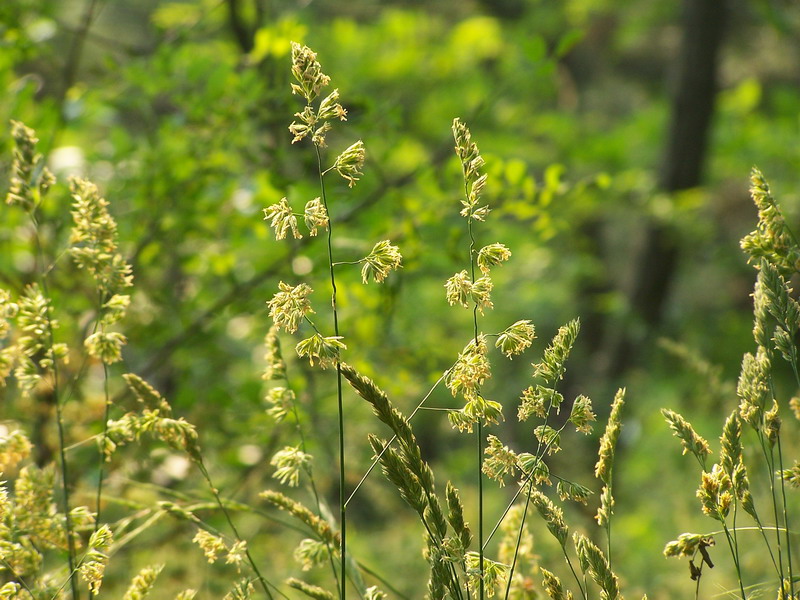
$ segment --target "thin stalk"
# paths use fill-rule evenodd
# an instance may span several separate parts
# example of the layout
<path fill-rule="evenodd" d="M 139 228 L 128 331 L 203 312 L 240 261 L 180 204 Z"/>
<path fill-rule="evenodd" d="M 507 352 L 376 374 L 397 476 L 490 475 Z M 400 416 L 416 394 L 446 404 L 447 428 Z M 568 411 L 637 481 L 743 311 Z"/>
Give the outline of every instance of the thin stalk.
<path fill-rule="evenodd" d="M 793 572 L 793 567 L 791 551 L 791 545 L 789 539 L 789 513 L 787 509 L 786 498 L 785 483 L 782 475 L 783 466 L 781 440 L 779 434 L 778 439 L 778 448 L 779 464 L 781 472 L 780 483 L 781 481 L 781 492 L 784 516 L 784 524 L 786 531 L 787 557 L 791 597 L 794 598 L 795 594 L 795 584 Z M 796 346 L 792 345 L 791 362 L 792 370 L 796 381 L 800 387 L 800 376 L 797 365 L 797 350 Z"/>
<path fill-rule="evenodd" d="M 584 600 L 588 600 L 587 588 L 586 583 L 585 574 L 582 582 L 581 579 L 578 575 L 574 568 L 572 563 L 567 553 L 566 548 L 562 547 L 562 549 L 564 556 L 569 568 L 573 575 L 584 599 Z"/>
<path fill-rule="evenodd" d="M 103 362 L 104 382 L 104 416 L 103 431 L 101 435 L 102 442 L 101 446 L 97 488 L 96 495 L 96 514 L 94 531 L 96 532 L 100 526 L 101 516 L 101 504 L 103 488 L 104 472 L 104 465 L 105 459 L 102 448 L 104 448 L 107 436 L 108 428 L 108 423 L 110 416 L 111 403 L 109 389 L 108 365 Z"/>
<path fill-rule="evenodd" d="M 612 533 L 611 524 L 611 510 L 609 510 L 609 514 L 606 520 L 605 526 L 607 539 L 607 556 L 609 568 L 611 568 Z M 609 497 L 613 498 L 613 488 L 612 484 L 613 472 L 613 464 L 609 470 L 609 481 L 607 485 L 608 489 Z"/>
<path fill-rule="evenodd" d="M 313 476 L 313 471 L 310 465 L 305 467 L 309 478 L 310 486 L 315 502 L 317 510 L 317 514 L 321 519 L 322 515 L 321 503 Z M 295 401 L 292 401 L 292 411 L 295 421 L 297 432 L 300 438 L 302 452 L 307 454 L 307 448 L 305 438 L 300 421 Z M 325 542 L 331 566 L 332 572 L 336 582 L 337 592 L 340 584 L 333 553 L 330 543 L 326 540 Z"/>
<path fill-rule="evenodd" d="M 504 600 L 508 600 L 511 588 L 515 568 L 517 561 L 522 535 L 524 530 L 524 526 L 530 502 L 530 496 L 533 485 L 532 479 L 528 487 L 528 493 L 527 495 L 520 526 L 517 537 L 514 554 L 508 577 Z"/>
<path fill-rule="evenodd" d="M 484 551 L 484 518 L 483 477 L 482 468 L 483 454 L 482 439 L 483 433 L 481 420 L 479 417 L 476 429 L 476 445 L 477 455 L 476 460 L 479 497 L 478 517 L 479 523 L 479 599 L 484 600 L 485 594 L 484 571 L 485 556 Z M 472 218 L 471 214 L 468 218 L 468 232 L 470 241 L 469 254 L 471 281 L 474 286 L 476 280 L 475 265 L 476 240 L 473 229 Z M 475 347 L 478 347 L 478 305 L 476 301 L 473 308 L 473 334 Z M 469 198 L 468 184 L 465 171 L 465 179 L 464 189 L 465 197 Z"/>
<path fill-rule="evenodd" d="M 755 516 L 754 518 L 757 524 L 756 528 L 761 534 L 766 546 L 772 562 L 775 569 L 779 576 L 781 576 L 781 572 L 777 563 L 772 549 L 766 534 L 766 529 L 761 522 L 759 517 Z M 745 531 L 751 528 L 737 528 L 736 531 Z"/>
<path fill-rule="evenodd" d="M 772 501 L 772 506 L 776 529 L 776 540 L 778 557 L 779 573 L 779 583 L 782 587 L 783 581 L 783 553 L 780 532 L 778 529 L 779 525 L 778 508 L 775 491 L 774 478 L 774 458 L 771 447 L 768 451 L 762 431 L 758 431 L 758 437 L 769 473 L 769 478 L 770 494 Z"/>
<path fill-rule="evenodd" d="M 777 441 L 778 451 L 779 466 L 781 474 L 780 480 L 781 488 L 782 505 L 784 517 L 784 524 L 787 552 L 788 574 L 790 585 L 790 598 L 795 598 L 795 593 L 791 548 L 789 536 L 790 527 L 789 522 L 789 513 L 787 508 L 785 484 L 784 479 L 782 475 L 783 471 L 783 463 L 782 456 L 781 439 L 779 434 Z"/>
<path fill-rule="evenodd" d="M 218 490 L 214 485 L 209 473 L 201 457 L 195 460 L 195 462 L 200 470 L 210 489 L 218 507 L 220 508 L 237 541 L 240 542 L 244 541 L 240 535 L 231 517 L 229 512 L 222 501 Z M 282 593 L 276 586 L 265 579 L 246 545 L 245 548 L 245 554 L 250 565 L 259 581 L 264 592 L 269 600 L 275 599 L 268 587 L 273 587 L 277 593 L 288 600 L 288 596 Z"/>
<path fill-rule="evenodd" d="M 347 529 L 346 518 L 345 485 L 345 456 L 344 433 L 343 400 L 343 386 L 340 362 L 337 357 L 336 363 L 337 377 L 337 395 L 339 446 L 339 491 L 341 542 L 341 562 L 340 569 L 341 573 L 340 592 L 340 600 L 346 600 L 346 533 Z M 328 206 L 320 148 L 315 143 L 315 149 L 317 160 L 322 201 L 328 216 L 327 241 L 328 259 L 332 294 L 331 298 L 334 326 L 334 335 L 338 337 L 339 333 L 337 302 L 337 293 L 332 246 L 332 223 L 331 214 Z"/>
<path fill-rule="evenodd" d="M 733 558 L 739 585 L 743 600 L 746 600 L 746 595 L 743 583 L 740 565 L 738 558 L 738 549 L 735 545 L 733 538 L 724 520 L 721 520 L 726 537 Z"/>
<path fill-rule="evenodd" d="M 72 594 L 72 600 L 79 600 L 78 584 L 75 571 L 75 565 L 76 549 L 72 521 L 70 512 L 69 471 L 66 455 L 66 445 L 62 405 L 59 393 L 59 379 L 58 362 L 53 355 L 52 368 L 52 389 L 56 410 L 56 420 L 59 444 L 59 452 L 62 483 L 62 508 L 64 512 L 66 534 L 68 546 L 68 566 L 70 574 L 70 583 Z M 47 279 L 43 274 L 39 279 L 46 302 L 46 319 L 51 353 L 55 345 L 53 332 L 49 289 L 47 283 Z M 30 212 L 30 216 L 34 229 L 35 243 L 40 266 L 44 264 L 44 254 L 39 233 L 38 221 L 34 212 Z"/>
<path fill-rule="evenodd" d="M 483 500 L 483 489 L 482 458 L 483 453 L 482 442 L 482 423 L 480 418 L 477 423 L 476 433 L 477 465 L 478 469 L 477 472 L 479 496 L 479 567 L 480 571 L 479 586 L 479 596 L 482 600 L 484 597 L 485 587 L 483 579 L 484 571 L 484 552 L 483 541 L 484 537 Z"/>

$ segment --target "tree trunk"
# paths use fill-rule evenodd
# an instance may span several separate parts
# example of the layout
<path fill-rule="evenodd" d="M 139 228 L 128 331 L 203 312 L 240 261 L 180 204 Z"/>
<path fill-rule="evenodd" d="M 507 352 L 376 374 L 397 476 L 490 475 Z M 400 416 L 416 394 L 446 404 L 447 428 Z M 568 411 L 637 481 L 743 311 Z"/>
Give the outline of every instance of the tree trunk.
<path fill-rule="evenodd" d="M 677 64 L 677 73 L 667 145 L 659 177 L 659 187 L 666 192 L 674 192 L 699 186 L 702 181 L 717 88 L 717 70 L 719 52 L 727 19 L 728 5 L 727 0 L 685 0 L 682 20 L 683 38 Z M 652 220 L 648 225 L 643 249 L 638 257 L 634 282 L 628 299 L 631 312 L 646 337 L 659 325 L 672 285 L 679 260 L 679 246 L 676 232 L 669 225 Z M 611 352 L 607 354 L 606 374 L 612 378 L 618 377 L 634 360 L 646 339 L 629 330 L 622 334 Z"/>

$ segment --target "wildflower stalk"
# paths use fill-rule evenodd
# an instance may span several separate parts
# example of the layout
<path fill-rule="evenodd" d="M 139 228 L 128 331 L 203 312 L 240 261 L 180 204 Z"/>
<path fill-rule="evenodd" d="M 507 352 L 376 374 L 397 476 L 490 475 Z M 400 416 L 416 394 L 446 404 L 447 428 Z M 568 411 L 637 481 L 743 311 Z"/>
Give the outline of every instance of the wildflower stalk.
<path fill-rule="evenodd" d="M 346 563 L 347 559 L 346 548 L 346 533 L 347 529 L 345 491 L 345 457 L 343 403 L 343 386 L 341 368 L 341 364 L 337 355 L 336 361 L 337 381 L 337 394 L 339 453 L 339 497 L 341 540 L 340 568 L 341 572 L 340 589 L 340 599 L 346 600 Z M 331 301 L 334 325 L 334 334 L 337 338 L 340 336 L 338 319 L 337 292 L 332 246 L 332 224 L 329 220 L 327 231 L 327 241 L 328 259 L 331 287 Z M 327 214 L 331 214 L 329 210 L 320 150 L 319 145 L 314 144 L 317 161 L 321 196 L 323 205 Z"/>

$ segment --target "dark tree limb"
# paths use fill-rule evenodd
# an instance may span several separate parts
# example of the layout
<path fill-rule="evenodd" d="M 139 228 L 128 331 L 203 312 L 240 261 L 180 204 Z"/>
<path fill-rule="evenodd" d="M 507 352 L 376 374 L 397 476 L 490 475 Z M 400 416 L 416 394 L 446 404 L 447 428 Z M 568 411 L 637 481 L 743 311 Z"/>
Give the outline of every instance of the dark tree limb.
<path fill-rule="evenodd" d="M 659 188 L 668 193 L 694 188 L 702 183 L 717 87 L 718 58 L 724 35 L 728 10 L 728 0 L 685 0 L 682 18 L 683 38 L 677 62 L 676 86 L 673 98 L 667 145 L 659 176 Z M 633 286 L 629 295 L 629 305 L 632 316 L 646 335 L 660 324 L 679 261 L 679 247 L 677 234 L 670 225 L 652 220 L 648 225 L 643 249 L 638 256 Z M 620 375 L 633 361 L 643 342 L 640 335 L 628 331 L 621 336 L 607 357 L 606 374 L 613 378 Z"/>

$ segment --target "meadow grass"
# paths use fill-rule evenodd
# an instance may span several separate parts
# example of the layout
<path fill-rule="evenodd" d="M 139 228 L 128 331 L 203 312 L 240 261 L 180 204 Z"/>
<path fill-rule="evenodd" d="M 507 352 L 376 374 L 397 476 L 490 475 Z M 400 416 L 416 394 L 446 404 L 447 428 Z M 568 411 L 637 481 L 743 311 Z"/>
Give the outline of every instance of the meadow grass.
<path fill-rule="evenodd" d="M 0 598 L 73 598 L 101 596 L 108 563 L 123 545 L 168 515 L 185 525 L 204 559 L 236 570 L 224 600 L 258 597 L 378 600 L 401 595 L 389 579 L 374 573 L 348 546 L 348 507 L 377 466 L 418 520 L 429 577 L 416 593 L 432 600 L 565 598 L 623 598 L 612 536 L 615 505 L 614 464 L 626 400 L 624 388 L 615 393 L 594 461 L 597 485 L 583 485 L 550 468 L 552 454 L 572 451 L 562 441 L 569 431 L 590 435 L 597 420 L 591 399 L 584 395 L 565 398 L 562 388 L 569 357 L 579 338 L 579 319 L 563 324 L 532 366 L 532 383 L 520 393 L 516 419 L 532 425 L 533 437 L 523 449 L 502 437 L 503 404 L 490 398 L 493 360 L 508 360 L 529 350 L 536 338 L 533 320 L 523 317 L 500 331 L 482 331 L 483 316 L 502 300 L 491 273 L 513 257 L 511 249 L 499 241 L 482 244 L 492 207 L 481 198 L 487 180 L 483 159 L 467 125 L 457 117 L 451 127 L 464 185 L 459 210 L 466 230 L 465 268 L 433 286 L 444 287 L 443 301 L 470 314 L 464 347 L 406 416 L 374 380 L 353 367 L 361 360 L 340 326 L 337 272 L 358 267 L 363 285 L 385 282 L 403 264 L 399 246 L 379 239 L 365 257 L 345 256 L 333 233 L 338 200 L 325 182 L 337 174 L 353 188 L 361 177 L 367 150 L 360 140 L 330 158 L 325 136 L 348 115 L 312 49 L 292 44 L 292 91 L 305 103 L 289 127 L 293 143 L 310 144 L 321 195 L 306 202 L 301 213 L 285 198 L 263 210 L 277 240 L 325 234 L 328 276 L 322 281 L 281 281 L 267 305 L 273 324 L 265 333 L 266 412 L 296 440 L 272 454 L 273 479 L 284 490 L 266 489 L 259 497 L 292 519 L 282 524 L 305 535 L 291 555 L 308 578 L 288 577 L 250 547 L 251 536 L 235 512 L 260 514 L 256 508 L 234 504 L 214 483 L 197 428 L 177 415 L 159 391 L 133 372 L 114 376 L 128 338 L 121 331 L 134 282 L 132 269 L 118 248 L 117 226 L 99 189 L 86 179 L 70 179 L 73 226 L 63 251 L 52 257 L 43 252 L 41 207 L 57 183 L 38 151 L 35 133 L 20 123 L 12 123 L 15 150 L 7 206 L 27 215 L 39 278 L 16 295 L 0 288 L 0 383 L 15 386 L 15 398 L 54 406 L 58 452 L 55 466 L 35 464 L 30 435 L 11 425 L 0 441 L 0 468 L 7 480 L 0 495 Z M 800 307 L 789 285 L 800 264 L 800 248 L 761 174 L 753 170 L 751 193 L 760 213 L 758 227 L 741 242 L 758 274 L 754 295 L 756 352 L 745 355 L 737 388 L 739 403 L 724 420 L 717 463 L 710 465 L 711 447 L 682 415 L 665 408 L 664 418 L 701 469 L 698 510 L 719 524 L 714 530 L 682 534 L 663 549 L 666 556 L 687 557 L 697 599 L 705 569 L 714 567 L 708 549 L 719 541 L 727 546 L 737 579 L 727 594 L 747 599 L 768 588 L 781 599 L 799 598 L 789 493 L 800 484 L 800 465 L 784 455 L 782 413 L 800 419 L 800 400 L 779 398 L 773 372 L 784 359 L 800 388 L 795 338 L 800 326 Z M 105 485 L 121 461 L 113 461 L 125 445 L 150 444 L 149 437 L 184 455 L 206 485 L 206 503 L 162 489 L 164 499 L 145 509 L 143 523 L 133 528 L 133 514 L 112 521 L 104 508 L 112 500 Z M 329 370 L 324 382 L 336 391 L 338 507 L 327 505 L 309 443 L 314 438 L 292 385 L 297 358 L 307 360 L 310 368 Z M 441 485 L 414 432 L 415 418 L 426 410 L 446 417 L 453 430 L 471 435 L 475 505 L 463 502 L 464 494 L 452 480 Z M 78 345 L 58 338 L 59 308 L 52 301 L 51 276 L 68 259 L 91 280 L 91 318 Z M 82 443 L 68 443 L 66 407 L 77 401 L 89 367 L 102 367 L 102 414 L 97 432 L 86 438 L 98 446 L 90 466 L 70 459 L 69 452 Z M 365 440 L 375 454 L 355 485 L 348 487 L 346 445 L 349 403 L 366 402 L 382 428 Z M 774 572 L 772 581 L 751 581 L 742 557 L 753 535 L 762 545 Z M 155 590 L 162 565 L 152 564 L 132 574 L 124 599 L 135 600 Z M 552 564 L 540 564 L 531 532 L 535 515 L 557 544 L 561 556 Z M 597 527 L 592 530 L 568 525 L 563 506 L 572 502 L 593 512 Z M 487 486 L 503 487 L 510 480 L 516 489 L 503 510 L 486 510 Z M 449 391 L 456 406 L 436 407 L 425 405 L 440 387 Z M 327 286 L 330 310 L 312 307 L 313 289 Z M 95 472 L 92 494 L 77 490 L 80 469 Z M 299 331 L 294 359 L 285 358 L 281 342 Z M 749 479 L 753 468 L 768 475 L 764 494 Z M 186 588 L 173 597 L 188 600 L 198 592 Z M 293 498 L 295 490 L 303 488 L 310 503 Z M 222 515 L 223 531 L 205 514 Z"/>

